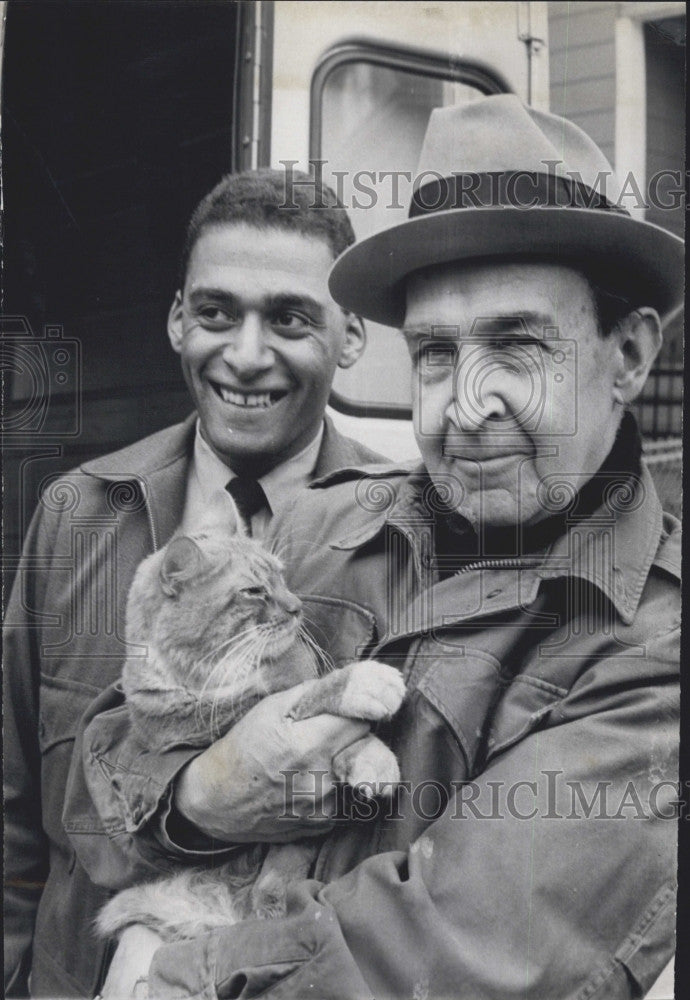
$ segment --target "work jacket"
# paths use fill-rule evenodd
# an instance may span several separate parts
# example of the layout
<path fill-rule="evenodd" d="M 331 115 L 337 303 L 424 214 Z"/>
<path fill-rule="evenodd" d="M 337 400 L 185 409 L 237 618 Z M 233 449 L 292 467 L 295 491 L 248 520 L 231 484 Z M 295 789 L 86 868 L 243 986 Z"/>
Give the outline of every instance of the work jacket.
<path fill-rule="evenodd" d="M 277 528 L 291 585 L 304 599 L 309 617 L 327 606 L 335 650 L 352 647 L 402 668 L 409 694 L 388 735 L 400 762 L 403 784 L 389 807 L 350 807 L 320 852 L 313 878 L 291 889 L 285 919 L 253 921 L 158 950 L 151 964 L 149 990 L 154 997 L 389 998 L 453 998 L 468 1000 L 629 998 L 643 996 L 673 954 L 675 906 L 679 632 L 679 525 L 663 515 L 649 474 L 645 469 L 633 487 L 610 492 L 599 509 L 572 524 L 544 551 L 441 566 L 435 553 L 427 476 L 331 477 Z"/>
<path fill-rule="evenodd" d="M 124 614 L 127 595 L 135 569 L 144 557 L 167 542 L 181 520 L 196 417 L 192 415 L 185 423 L 167 429 L 117 453 L 92 461 L 48 484 L 29 529 L 6 616 L 4 638 L 5 915 L 5 987 L 7 996 L 27 996 L 30 972 L 32 996 L 93 996 L 102 981 L 109 950 L 93 936 L 93 917 L 110 893 L 89 878 L 70 842 L 62 818 L 74 740 L 81 717 L 98 693 L 118 679 L 126 653 Z M 361 467 L 381 457 L 337 432 L 328 419 L 315 471 L 316 478 L 341 467 Z M 75 805 L 74 834 L 103 830 L 94 811 L 82 797 Z"/>

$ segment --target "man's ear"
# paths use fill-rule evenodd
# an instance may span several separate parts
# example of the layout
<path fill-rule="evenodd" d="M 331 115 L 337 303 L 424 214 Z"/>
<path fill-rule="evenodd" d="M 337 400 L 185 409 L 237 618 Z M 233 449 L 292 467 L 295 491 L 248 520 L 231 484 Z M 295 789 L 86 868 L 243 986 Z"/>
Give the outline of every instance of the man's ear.
<path fill-rule="evenodd" d="M 662 339 L 660 318 L 656 310 L 650 307 L 642 307 L 633 311 L 621 321 L 611 335 L 617 338 L 620 352 L 620 369 L 614 383 L 614 399 L 624 405 L 632 403 L 641 392 L 661 345 Z"/>
<path fill-rule="evenodd" d="M 366 346 L 366 334 L 363 320 L 358 316 L 352 313 L 345 313 L 346 331 L 345 339 L 338 362 L 338 367 L 346 369 L 352 366 L 360 357 Z"/>
<path fill-rule="evenodd" d="M 170 342 L 174 351 L 179 354 L 181 351 L 181 347 L 184 334 L 183 327 L 182 304 L 182 294 L 179 289 L 175 294 L 173 302 L 169 311 L 167 329 Z"/>

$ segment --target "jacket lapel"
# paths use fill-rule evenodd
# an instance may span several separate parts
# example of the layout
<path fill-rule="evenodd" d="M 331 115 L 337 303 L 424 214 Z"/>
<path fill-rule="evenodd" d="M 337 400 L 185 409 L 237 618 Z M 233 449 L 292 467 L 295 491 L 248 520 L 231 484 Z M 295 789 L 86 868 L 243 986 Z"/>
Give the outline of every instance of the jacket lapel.
<path fill-rule="evenodd" d="M 144 500 L 154 549 L 160 548 L 169 540 L 181 521 L 185 502 L 187 477 L 191 458 L 197 416 L 194 412 L 183 423 L 157 433 L 120 451 L 84 464 L 80 471 L 108 483 L 135 483 Z"/>

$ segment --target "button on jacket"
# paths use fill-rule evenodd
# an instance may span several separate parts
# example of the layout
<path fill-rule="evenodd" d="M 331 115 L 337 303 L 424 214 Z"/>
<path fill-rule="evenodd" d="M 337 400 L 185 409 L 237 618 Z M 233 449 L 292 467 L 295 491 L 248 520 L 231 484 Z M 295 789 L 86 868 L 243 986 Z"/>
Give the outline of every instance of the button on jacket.
<path fill-rule="evenodd" d="M 7 610 L 4 637 L 5 908 L 5 987 L 7 996 L 27 996 L 29 972 L 32 996 L 93 996 L 102 981 L 108 958 L 107 948 L 94 940 L 92 918 L 110 893 L 90 880 L 71 844 L 62 819 L 69 768 L 80 718 L 96 696 L 119 677 L 126 651 L 124 625 L 126 597 L 136 567 L 144 557 L 168 541 L 182 517 L 196 416 L 182 424 L 165 430 L 117 453 L 95 460 L 53 482 L 45 492 L 27 536 L 23 557 Z M 381 457 L 339 434 L 328 420 L 314 475 L 318 477 L 341 467 L 361 467 Z M 93 807 L 82 796 L 74 805 L 73 833 L 87 837 L 95 830 L 103 837 L 103 827 Z"/>
<path fill-rule="evenodd" d="M 465 564 L 457 573 L 438 574 L 424 497 L 430 483 L 424 474 L 354 481 L 344 473 L 321 485 L 295 513 L 276 526 L 293 587 L 311 608 L 332 605 L 331 621 L 340 634 L 367 615 L 376 623 L 373 638 L 350 636 L 367 651 L 402 668 L 410 692 L 390 731 L 404 781 L 392 808 L 370 821 L 340 825 L 321 849 L 313 879 L 290 890 L 288 915 L 280 921 L 247 922 L 184 944 L 162 946 L 151 963 L 150 990 L 156 996 L 373 998 L 414 997 L 507 1000 L 642 997 L 672 955 L 675 908 L 679 639 L 679 525 L 663 515 L 649 473 L 644 470 L 635 490 L 612 499 L 537 555 Z"/>

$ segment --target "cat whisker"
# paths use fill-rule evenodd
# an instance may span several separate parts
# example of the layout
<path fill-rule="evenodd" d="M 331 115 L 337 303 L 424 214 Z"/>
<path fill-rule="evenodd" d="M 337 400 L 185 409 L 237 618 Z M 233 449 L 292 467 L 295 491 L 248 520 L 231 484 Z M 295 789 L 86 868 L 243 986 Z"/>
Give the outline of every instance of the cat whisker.
<path fill-rule="evenodd" d="M 203 663 L 211 659 L 218 654 L 219 651 L 233 647 L 241 641 L 245 637 L 257 631 L 262 626 L 258 625 L 253 625 L 232 636 L 197 661 Z"/>
<path fill-rule="evenodd" d="M 310 615 L 303 611 L 302 612 L 302 622 L 310 625 L 313 631 L 320 633 L 324 647 L 327 643 L 327 637 L 325 632 Z"/>
<path fill-rule="evenodd" d="M 328 668 L 322 669 L 318 658 L 313 648 L 300 637 L 299 641 L 303 644 L 305 655 L 310 662 L 314 678 L 317 678 L 324 673 L 328 672 Z"/>
<path fill-rule="evenodd" d="M 237 668 L 247 658 L 251 659 L 259 640 L 257 635 L 253 634 L 245 636 L 242 642 L 229 648 L 213 667 L 201 688 L 199 693 L 202 697 L 209 688 L 216 688 L 226 686 L 230 679 L 227 675 L 228 668 L 231 668 L 238 681 L 241 680 L 241 673 Z"/>
<path fill-rule="evenodd" d="M 227 707 L 226 716 L 228 721 L 232 721 L 233 717 L 239 717 L 238 702 L 236 695 L 228 696 L 227 688 L 232 680 L 235 690 L 241 694 L 247 692 L 248 679 L 259 663 L 260 642 L 258 637 L 252 637 L 251 642 L 247 639 L 244 643 L 242 650 L 239 654 L 234 650 L 219 661 L 199 692 L 198 697 L 199 714 L 207 707 L 210 713 L 209 722 L 215 734 L 219 735 L 218 705 L 221 700 Z"/>
<path fill-rule="evenodd" d="M 264 623 L 254 628 L 252 636 L 246 636 L 240 653 L 235 647 L 213 670 L 216 691 L 211 707 L 212 723 L 216 723 L 216 712 L 220 689 L 227 686 L 229 679 L 220 675 L 219 668 L 231 667 L 234 686 L 238 694 L 229 698 L 231 713 L 239 715 L 243 700 L 255 696 L 257 692 L 267 693 L 266 685 L 259 669 L 267 646 L 271 639 L 273 630 L 270 623 Z M 254 684 L 248 684 L 253 673 Z M 209 686 L 208 680 L 204 687 L 204 691 Z"/>
<path fill-rule="evenodd" d="M 203 688 L 216 683 L 216 676 L 224 670 L 227 660 L 231 657 L 240 656 L 246 647 L 251 647 L 262 627 L 258 625 L 245 630 L 238 636 L 218 646 L 206 657 L 197 664 L 201 664 L 215 656 L 217 661 L 206 678 Z"/>
<path fill-rule="evenodd" d="M 279 554 L 279 550 L 285 551 L 287 547 L 288 541 L 279 537 L 274 537 L 271 541 L 268 547 L 264 546 L 270 555 L 276 558 L 280 558 Z"/>
<path fill-rule="evenodd" d="M 237 715 L 244 714 L 243 710 L 247 701 L 255 698 L 260 693 L 265 693 L 265 686 L 262 681 L 261 673 L 259 669 L 263 650 L 265 643 L 261 643 L 252 656 L 247 656 L 240 668 L 236 689 L 236 693 L 232 695 L 229 701 L 232 709 Z M 254 684 L 248 683 L 251 676 Z"/>
<path fill-rule="evenodd" d="M 299 639 L 309 652 L 313 661 L 316 676 L 331 672 L 336 669 L 335 664 L 332 658 L 328 653 L 317 644 L 307 630 L 301 625 L 298 634 Z"/>

